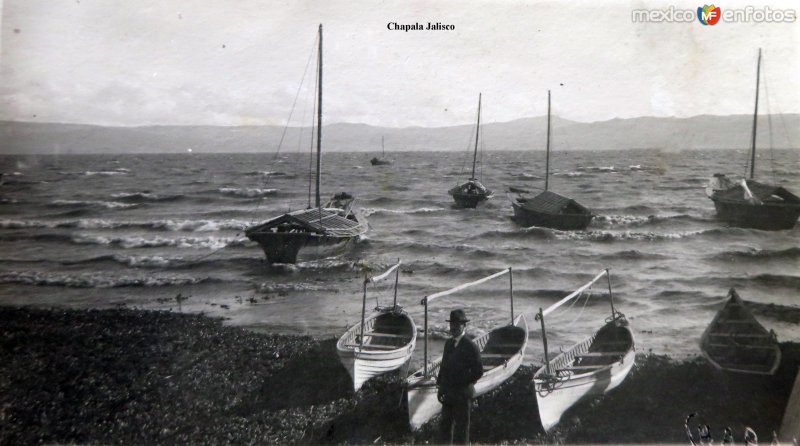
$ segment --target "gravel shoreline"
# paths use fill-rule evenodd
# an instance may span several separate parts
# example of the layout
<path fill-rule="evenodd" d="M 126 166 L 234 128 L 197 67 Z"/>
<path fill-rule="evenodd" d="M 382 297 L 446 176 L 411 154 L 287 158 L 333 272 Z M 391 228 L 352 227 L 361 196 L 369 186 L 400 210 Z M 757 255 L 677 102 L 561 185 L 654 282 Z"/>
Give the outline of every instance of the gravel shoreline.
<path fill-rule="evenodd" d="M 435 422 L 413 434 L 408 430 L 402 380 L 395 374 L 371 380 L 354 396 L 347 373 L 336 358 L 334 339 L 317 340 L 306 336 L 267 335 L 222 325 L 222 321 L 200 315 L 124 309 L 104 310 L 77 310 L 0 307 L 0 444 L 63 443 L 143 444 L 302 443 L 422 443 L 435 441 Z M 604 398 L 585 402 L 567 413 L 555 431 L 547 435 L 541 432 L 531 380 L 535 368 L 524 365 L 506 385 L 478 399 L 472 417 L 472 441 L 483 443 L 519 442 L 536 443 L 686 443 L 683 423 L 687 413 L 698 412 L 697 422 L 710 425 L 717 442 L 725 425 L 732 428 L 740 444 L 745 425 L 754 428 L 762 442 L 771 441 L 773 430 L 777 432 L 800 362 L 800 344 L 783 343 L 783 362 L 774 377 L 731 375 L 713 369 L 701 359 L 679 362 L 657 355 L 638 355 L 636 366 L 625 383 Z"/>

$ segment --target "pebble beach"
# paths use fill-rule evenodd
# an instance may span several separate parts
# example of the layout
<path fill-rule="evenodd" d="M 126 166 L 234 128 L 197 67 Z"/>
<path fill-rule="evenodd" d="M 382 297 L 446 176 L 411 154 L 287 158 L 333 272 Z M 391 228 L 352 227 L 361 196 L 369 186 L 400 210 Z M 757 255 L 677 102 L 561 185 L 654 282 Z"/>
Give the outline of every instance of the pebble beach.
<path fill-rule="evenodd" d="M 348 375 L 337 359 L 334 338 L 264 334 L 224 325 L 222 319 L 176 312 L 127 309 L 80 310 L 0 306 L 0 444 L 67 443 L 92 444 L 419 444 L 436 442 L 436 418 L 417 433 L 409 431 L 402 379 L 396 374 L 373 379 L 354 395 Z M 783 362 L 774 376 L 748 376 L 728 374 L 714 369 L 701 358 L 674 360 L 667 356 L 640 353 L 628 380 L 605 397 L 583 402 L 566 413 L 560 424 L 550 433 L 541 432 L 531 378 L 536 368 L 525 364 L 505 385 L 476 400 L 472 415 L 472 443 L 687 443 L 683 422 L 689 413 L 698 413 L 693 422 L 709 424 L 715 439 L 720 440 L 724 426 L 731 427 L 739 444 L 746 425 L 754 429 L 764 443 L 778 430 L 800 361 L 800 344 L 782 342 Z"/>

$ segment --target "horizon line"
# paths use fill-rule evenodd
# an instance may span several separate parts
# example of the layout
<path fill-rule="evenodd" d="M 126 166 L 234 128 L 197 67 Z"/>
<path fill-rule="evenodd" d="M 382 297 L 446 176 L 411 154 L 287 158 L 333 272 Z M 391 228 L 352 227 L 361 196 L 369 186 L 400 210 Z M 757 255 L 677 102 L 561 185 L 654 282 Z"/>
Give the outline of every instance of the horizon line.
<path fill-rule="evenodd" d="M 257 124 L 237 125 L 215 124 L 133 124 L 129 125 L 123 124 L 107 124 L 76 122 L 23 120 L 9 119 L 0 119 L 0 121 L 5 123 L 69 125 L 111 128 L 127 128 L 132 129 L 150 127 L 208 127 L 231 128 L 266 127 L 278 127 L 305 128 L 311 126 L 292 126 L 284 124 Z M 647 115 L 625 118 L 617 117 L 593 121 L 581 121 L 562 117 L 554 114 L 553 118 L 580 124 L 594 124 L 622 120 L 647 119 L 665 119 L 684 120 L 702 117 L 717 117 L 721 118 L 752 115 L 747 113 L 725 115 L 703 114 L 682 117 L 676 116 L 657 116 Z M 402 127 L 376 125 L 358 122 L 333 122 L 323 124 L 323 126 L 342 125 L 364 126 L 394 130 L 415 129 L 430 129 L 469 126 L 474 126 L 474 123 L 469 123 L 433 126 L 425 126 L 413 125 Z M 484 123 L 483 125 L 496 124 L 505 124 L 528 119 L 546 118 L 548 115 L 540 115 L 517 118 L 507 121 L 493 121 Z M 800 113 L 759 113 L 758 116 L 785 116 L 800 115 Z"/>

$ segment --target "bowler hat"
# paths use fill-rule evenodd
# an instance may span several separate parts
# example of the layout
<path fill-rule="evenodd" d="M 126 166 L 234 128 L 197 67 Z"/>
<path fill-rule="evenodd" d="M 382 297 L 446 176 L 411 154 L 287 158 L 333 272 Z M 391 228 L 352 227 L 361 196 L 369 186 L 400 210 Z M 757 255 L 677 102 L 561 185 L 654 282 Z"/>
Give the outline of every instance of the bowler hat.
<path fill-rule="evenodd" d="M 470 321 L 468 320 L 463 309 L 455 309 L 457 310 L 452 310 L 450 314 L 450 319 L 447 320 L 447 322 L 452 322 L 465 323 Z"/>

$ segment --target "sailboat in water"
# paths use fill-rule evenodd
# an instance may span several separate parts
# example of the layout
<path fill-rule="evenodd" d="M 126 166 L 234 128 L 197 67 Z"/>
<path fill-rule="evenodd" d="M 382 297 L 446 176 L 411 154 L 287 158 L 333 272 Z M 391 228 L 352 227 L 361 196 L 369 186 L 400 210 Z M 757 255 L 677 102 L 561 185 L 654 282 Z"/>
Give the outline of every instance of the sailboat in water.
<path fill-rule="evenodd" d="M 368 229 L 367 221 L 353 209 L 354 197 L 346 192 L 336 194 L 330 201 L 323 205 L 320 199 L 320 186 L 322 131 L 322 66 L 322 25 L 319 25 L 318 69 L 317 78 L 318 86 L 317 125 L 316 192 L 315 207 L 293 211 L 277 216 L 266 221 L 246 228 L 245 235 L 251 240 L 255 241 L 262 247 L 269 263 L 296 263 L 299 251 L 305 247 L 335 247 L 340 246 L 366 233 Z"/>
<path fill-rule="evenodd" d="M 521 193 L 512 203 L 514 214 L 513 219 L 519 224 L 525 227 L 537 226 L 563 230 L 583 230 L 589 225 L 594 215 L 586 208 L 574 200 L 549 191 L 550 143 L 551 114 L 550 109 L 550 91 L 548 91 L 547 139 L 546 150 L 546 161 L 545 190 L 536 196 L 531 198 L 525 196 Z"/>
<path fill-rule="evenodd" d="M 371 165 L 375 166 L 380 165 L 390 165 L 391 161 L 387 159 L 385 159 L 385 153 L 384 138 L 382 135 L 382 153 L 380 158 L 376 156 L 377 157 L 373 157 L 370 161 Z"/>
<path fill-rule="evenodd" d="M 453 197 L 455 202 L 458 207 L 469 208 L 475 208 L 481 202 L 486 200 L 492 196 L 493 192 L 482 184 L 475 176 L 475 171 L 477 159 L 477 154 L 480 129 L 481 95 L 479 94 L 478 114 L 476 130 L 476 135 L 471 177 L 468 181 L 449 190 L 448 193 Z"/>
<path fill-rule="evenodd" d="M 706 194 L 714 203 L 718 218 L 732 226 L 768 230 L 777 230 L 790 229 L 794 227 L 800 215 L 800 198 L 781 186 L 754 181 L 758 106 L 761 56 L 761 50 L 759 49 L 757 68 L 755 108 L 752 129 L 749 179 L 734 181 L 723 174 L 717 173 L 711 179 L 706 189 Z"/>

